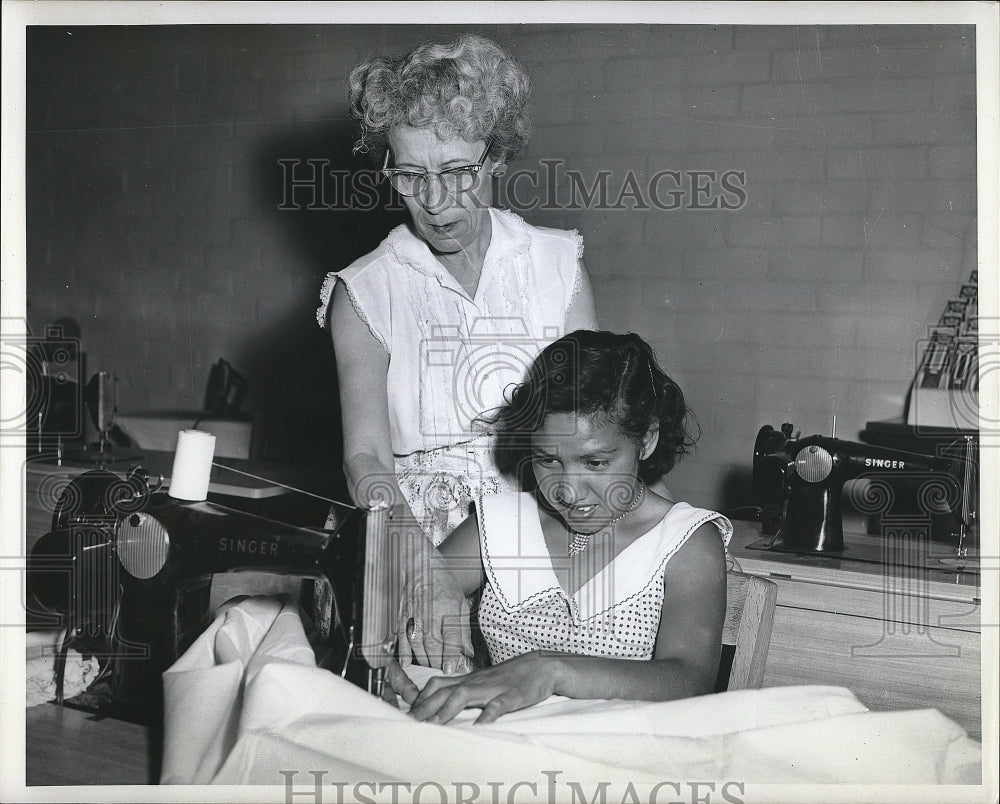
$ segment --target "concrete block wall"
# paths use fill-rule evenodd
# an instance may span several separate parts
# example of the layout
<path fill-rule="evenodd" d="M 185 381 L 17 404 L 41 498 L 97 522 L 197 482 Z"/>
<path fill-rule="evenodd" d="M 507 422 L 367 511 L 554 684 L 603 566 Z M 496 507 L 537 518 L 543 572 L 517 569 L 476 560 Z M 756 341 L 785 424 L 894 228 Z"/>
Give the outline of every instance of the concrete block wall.
<path fill-rule="evenodd" d="M 684 388 L 704 431 L 697 452 L 680 464 L 670 484 L 683 496 L 724 506 L 746 501 L 754 436 L 761 425 L 791 421 L 805 433 L 829 433 L 834 414 L 839 438 L 856 439 L 868 420 L 902 416 L 921 338 L 976 265 L 975 48 L 973 32 L 961 27 L 693 27 L 560 30 L 558 40 L 518 47 L 518 54 L 547 53 L 532 64 L 539 103 L 553 92 L 560 100 L 539 122 L 529 156 L 559 158 L 585 175 L 609 169 L 612 199 L 631 171 L 642 184 L 661 171 L 743 171 L 746 202 L 737 209 L 630 209 L 535 211 L 533 221 L 578 228 L 584 233 L 602 326 L 635 330 L 655 344 L 664 364 Z"/>
<path fill-rule="evenodd" d="M 901 415 L 920 339 L 976 264 L 975 45 L 973 30 L 960 26 L 469 26 L 509 47 L 532 71 L 534 133 L 527 152 L 498 189 L 500 199 L 536 224 L 580 229 L 604 327 L 638 332 L 652 342 L 698 414 L 703 433 L 698 452 L 680 464 L 670 484 L 693 502 L 721 506 L 745 501 L 754 436 L 760 425 L 792 421 L 806 433 L 827 432 L 836 413 L 839 437 L 855 438 L 867 421 Z M 288 187 L 279 159 L 321 159 L 323 170 L 347 172 L 368 165 L 350 155 L 351 131 L 346 116 L 346 76 L 356 61 L 373 52 L 399 52 L 431 37 L 447 37 L 460 29 L 417 26 L 293 26 L 35 29 L 28 31 L 28 314 L 36 330 L 62 315 L 79 319 L 92 370 L 111 369 L 122 378 L 121 407 L 133 409 L 199 407 L 211 363 L 223 356 L 249 377 L 261 456 L 336 463 L 339 438 L 331 348 L 311 318 L 321 277 L 372 248 L 400 218 L 399 212 L 309 208 L 311 189 L 295 188 L 295 209 L 281 209 Z M 696 172 L 740 171 L 745 198 L 721 194 L 718 180 L 698 178 Z M 510 183 L 517 171 L 555 182 L 553 194 Z M 580 200 L 604 172 L 608 203 Z M 740 202 L 735 209 L 703 208 L 719 197 Z M 677 204 L 653 203 L 649 184 L 660 174 L 659 199 Z"/>

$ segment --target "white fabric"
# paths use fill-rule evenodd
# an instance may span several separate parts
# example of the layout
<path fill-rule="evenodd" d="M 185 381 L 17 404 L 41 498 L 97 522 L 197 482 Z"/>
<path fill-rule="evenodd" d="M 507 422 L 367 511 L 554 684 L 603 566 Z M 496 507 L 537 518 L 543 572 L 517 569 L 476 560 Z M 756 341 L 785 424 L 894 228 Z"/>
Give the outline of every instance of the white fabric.
<path fill-rule="evenodd" d="M 614 531 L 608 539 L 592 540 L 583 558 L 595 560 L 595 574 L 579 589 L 571 593 L 561 587 L 541 527 L 534 493 L 507 493 L 481 499 L 477 504 L 481 551 L 487 579 L 479 607 L 479 622 L 494 664 L 533 650 L 559 650 L 586 655 L 646 660 L 652 658 L 661 617 L 664 594 L 663 577 L 668 562 L 702 524 L 714 523 L 724 545 L 729 543 L 733 525 L 718 513 L 679 502 L 672 506 L 662 520 L 614 556 Z"/>
<path fill-rule="evenodd" d="M 522 381 L 527 368 L 543 347 L 563 334 L 566 313 L 582 279 L 578 264 L 583 245 L 578 233 L 531 226 L 512 212 L 490 209 L 492 233 L 476 295 L 471 299 L 425 244 L 405 224 L 394 229 L 375 250 L 341 271 L 329 274 L 322 288 L 318 319 L 322 326 L 334 285 L 338 280 L 346 289 L 355 309 L 390 357 L 387 378 L 391 445 L 396 456 L 466 442 L 482 431 L 472 420 L 504 402 L 503 393 L 508 384 Z"/>
<path fill-rule="evenodd" d="M 25 676 L 26 706 L 31 707 L 57 699 L 57 690 L 55 667 L 57 654 L 65 636 L 65 629 L 26 632 L 26 672 Z M 71 648 L 66 653 L 63 682 L 63 694 L 65 698 L 71 698 L 87 690 L 100 673 L 99 661 L 93 656 L 85 657 L 75 649 Z"/>
<path fill-rule="evenodd" d="M 449 800 L 493 801 L 495 789 L 505 801 L 510 791 L 517 802 L 572 800 L 576 783 L 590 801 L 598 784 L 609 781 L 607 801 L 627 800 L 627 784 L 641 791 L 670 780 L 737 780 L 744 783 L 843 783 L 888 784 L 979 783 L 982 747 L 936 710 L 871 713 L 844 688 L 792 687 L 733 692 L 665 703 L 560 700 L 503 717 L 492 726 L 472 726 L 476 710 L 465 712 L 454 726 L 425 725 L 315 665 L 295 610 L 270 597 L 230 606 L 165 675 L 165 746 L 162 783 L 294 784 L 296 791 L 313 792 L 316 771 L 326 792 L 333 794 L 332 784 L 347 784 L 342 800 L 372 795 L 381 783 L 399 783 L 383 789 L 377 800 L 406 800 L 421 781 L 445 786 Z M 657 800 L 678 799 L 665 787 Z M 440 800 L 433 790 L 425 790 L 423 800 Z"/>

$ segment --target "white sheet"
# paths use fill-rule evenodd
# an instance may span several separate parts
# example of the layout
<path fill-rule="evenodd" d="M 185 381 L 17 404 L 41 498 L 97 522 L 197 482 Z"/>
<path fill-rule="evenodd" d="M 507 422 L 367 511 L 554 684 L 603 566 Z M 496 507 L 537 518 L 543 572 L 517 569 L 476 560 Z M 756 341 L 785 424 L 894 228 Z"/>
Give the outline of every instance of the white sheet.
<path fill-rule="evenodd" d="M 455 797 L 489 801 L 521 781 L 516 800 L 528 802 L 532 784 L 540 799 L 549 800 L 553 785 L 568 797 L 576 783 L 588 799 L 602 782 L 612 791 L 631 785 L 638 791 L 673 779 L 736 780 L 747 783 L 979 784 L 982 747 L 937 710 L 871 713 L 846 689 L 830 687 L 786 687 L 728 693 L 665 703 L 557 700 L 503 717 L 492 726 L 473 726 L 473 710 L 449 726 L 423 724 L 316 665 L 296 610 L 274 598 L 250 598 L 223 607 L 214 623 L 163 676 L 165 688 L 165 750 L 161 782 L 174 784 L 239 783 L 293 785 L 312 790 L 316 770 L 326 784 L 373 785 L 383 782 L 437 783 Z"/>
<path fill-rule="evenodd" d="M 65 635 L 65 629 L 27 632 L 25 641 L 26 657 L 25 688 L 27 708 L 57 699 L 57 690 L 55 669 L 57 653 Z M 88 689 L 100 673 L 99 661 L 93 656 L 86 657 L 71 647 L 67 652 L 64 671 L 63 693 L 66 698 L 70 698 Z"/>

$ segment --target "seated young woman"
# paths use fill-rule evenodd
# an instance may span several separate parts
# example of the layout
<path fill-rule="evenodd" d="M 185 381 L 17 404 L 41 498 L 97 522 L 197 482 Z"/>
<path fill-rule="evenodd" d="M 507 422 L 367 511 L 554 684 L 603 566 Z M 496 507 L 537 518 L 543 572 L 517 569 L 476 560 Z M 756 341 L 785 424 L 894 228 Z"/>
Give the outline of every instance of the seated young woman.
<path fill-rule="evenodd" d="M 440 548 L 467 595 L 482 590 L 478 619 L 493 664 L 465 675 L 434 677 L 420 691 L 396 664 L 389 668 L 388 681 L 418 720 L 446 724 L 465 708 L 482 708 L 476 723 L 486 723 L 555 695 L 585 699 L 672 700 L 711 692 L 718 673 L 726 600 L 726 546 L 733 527 L 721 514 L 665 499 L 649 489 L 694 445 L 682 389 L 661 370 L 649 345 L 638 336 L 580 330 L 553 342 L 538 355 L 526 380 L 491 419 L 497 430 L 497 457 L 502 469 L 521 474 L 523 491 L 482 497 L 473 516 L 461 523 Z"/>

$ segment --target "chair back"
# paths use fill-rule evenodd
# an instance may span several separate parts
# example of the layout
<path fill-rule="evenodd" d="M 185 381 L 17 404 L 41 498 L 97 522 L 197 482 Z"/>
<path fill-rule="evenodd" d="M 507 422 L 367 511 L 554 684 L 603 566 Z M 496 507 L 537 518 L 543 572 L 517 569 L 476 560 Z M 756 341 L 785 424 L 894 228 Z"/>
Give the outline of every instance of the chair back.
<path fill-rule="evenodd" d="M 774 582 L 764 578 L 739 572 L 730 571 L 727 575 L 727 605 L 722 639 L 725 663 L 727 653 L 731 654 L 732 661 L 727 684 L 718 684 L 716 689 L 729 690 L 754 689 L 762 687 L 764 671 L 773 623 L 777 592 L 777 587 Z"/>

